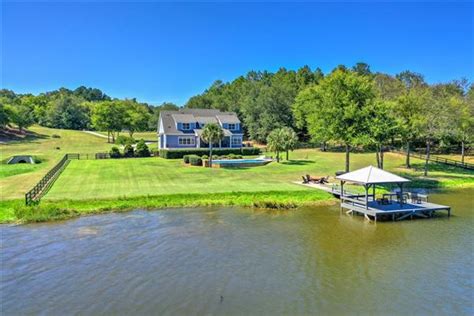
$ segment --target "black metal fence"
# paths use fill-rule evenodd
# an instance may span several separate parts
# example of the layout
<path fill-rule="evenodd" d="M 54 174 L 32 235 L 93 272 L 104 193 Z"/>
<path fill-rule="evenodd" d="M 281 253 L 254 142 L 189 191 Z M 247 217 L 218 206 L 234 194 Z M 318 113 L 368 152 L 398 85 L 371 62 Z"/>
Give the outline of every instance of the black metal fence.
<path fill-rule="evenodd" d="M 71 159 L 79 159 L 80 155 L 78 154 L 66 154 L 52 169 L 48 171 L 48 172 L 32 189 L 25 194 L 25 205 L 31 205 L 39 202 L 44 195 L 50 188 L 54 182 L 67 165 Z"/>

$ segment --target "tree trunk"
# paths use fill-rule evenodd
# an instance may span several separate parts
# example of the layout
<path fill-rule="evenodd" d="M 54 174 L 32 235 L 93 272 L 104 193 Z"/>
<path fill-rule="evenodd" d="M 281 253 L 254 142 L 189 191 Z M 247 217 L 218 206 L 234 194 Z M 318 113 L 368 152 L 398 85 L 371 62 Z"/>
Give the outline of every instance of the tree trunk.
<path fill-rule="evenodd" d="M 406 160 L 406 166 L 407 168 L 411 168 L 410 161 L 410 143 L 408 140 L 406 144 L 407 149 Z"/>
<path fill-rule="evenodd" d="M 379 147 L 377 144 L 376 151 L 376 155 L 377 167 L 380 168 L 380 160 L 379 151 Z"/>
<path fill-rule="evenodd" d="M 380 146 L 380 169 L 384 169 L 384 151 L 383 146 Z"/>
<path fill-rule="evenodd" d="M 461 158 L 462 164 L 464 164 L 465 158 L 465 146 L 464 139 L 461 143 Z"/>
<path fill-rule="evenodd" d="M 210 142 L 209 147 L 210 145 L 209 150 L 210 148 L 209 163 L 209 167 L 212 168 L 212 148 L 213 150 L 212 146 L 212 142 Z"/>
<path fill-rule="evenodd" d="M 115 143 L 115 132 L 110 133 L 112 134 L 112 143 Z"/>
<path fill-rule="evenodd" d="M 322 146 L 322 151 L 325 152 L 326 152 L 327 148 L 327 144 L 326 141 L 323 141 Z"/>
<path fill-rule="evenodd" d="M 108 143 L 110 143 L 110 131 L 108 131 L 107 140 L 108 138 Z"/>
<path fill-rule="evenodd" d="M 350 146 L 347 144 L 346 143 L 345 150 L 345 154 L 346 152 L 345 159 L 345 172 L 349 172 L 350 168 Z"/>
<path fill-rule="evenodd" d="M 289 150 L 286 150 L 286 159 L 288 162 L 289 158 Z"/>
<path fill-rule="evenodd" d="M 427 176 L 428 174 L 428 167 L 430 155 L 430 141 L 427 141 L 426 144 L 426 155 L 424 171 L 424 176 Z"/>
<path fill-rule="evenodd" d="M 129 130 L 129 134 L 130 138 L 133 138 L 133 134 L 134 132 Z"/>
<path fill-rule="evenodd" d="M 278 163 L 280 162 L 279 151 L 276 151 L 277 164 Z"/>

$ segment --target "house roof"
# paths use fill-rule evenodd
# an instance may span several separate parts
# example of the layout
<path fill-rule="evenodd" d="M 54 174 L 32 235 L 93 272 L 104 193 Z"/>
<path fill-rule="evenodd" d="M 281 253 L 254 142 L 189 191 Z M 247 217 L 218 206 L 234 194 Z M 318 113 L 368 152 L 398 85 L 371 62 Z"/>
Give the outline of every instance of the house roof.
<path fill-rule="evenodd" d="M 221 112 L 220 110 L 210 109 L 195 109 L 185 108 L 177 111 L 161 111 L 159 124 L 162 124 L 162 129 L 165 134 L 170 134 L 179 135 L 186 134 L 177 129 L 177 123 L 192 123 L 196 122 L 203 123 L 215 123 L 219 122 L 224 123 L 241 123 L 235 112 Z M 224 128 L 225 136 L 232 135 L 232 132 L 226 132 Z"/>
<path fill-rule="evenodd" d="M 222 114 L 216 115 L 217 119 L 222 123 L 240 123 L 240 121 L 235 113 L 225 113 L 227 114 Z"/>
<path fill-rule="evenodd" d="M 195 116 L 195 120 L 200 123 L 216 123 L 218 122 L 216 117 L 214 116 Z"/>
<path fill-rule="evenodd" d="M 351 182 L 363 184 L 372 184 L 395 183 L 403 183 L 411 181 L 407 179 L 386 171 L 373 166 L 369 166 L 364 168 L 353 171 L 336 177 L 336 179 Z"/>
<path fill-rule="evenodd" d="M 192 123 L 196 122 L 194 115 L 190 114 L 173 114 L 171 115 L 174 121 L 174 122 L 187 123 Z"/>

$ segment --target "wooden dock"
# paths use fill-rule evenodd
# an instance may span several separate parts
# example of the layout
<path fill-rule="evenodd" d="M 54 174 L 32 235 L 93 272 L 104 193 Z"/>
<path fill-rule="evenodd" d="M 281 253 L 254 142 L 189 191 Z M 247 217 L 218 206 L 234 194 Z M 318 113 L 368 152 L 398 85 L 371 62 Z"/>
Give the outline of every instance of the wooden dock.
<path fill-rule="evenodd" d="M 417 203 L 411 202 L 406 202 L 400 205 L 397 201 L 389 201 L 389 204 L 382 204 L 374 199 L 374 195 L 369 195 L 366 202 L 366 195 L 345 190 L 341 199 L 340 186 L 336 185 L 328 185 L 309 183 L 305 184 L 300 182 L 294 182 L 304 186 L 322 190 L 332 194 L 341 200 L 341 212 L 346 209 L 345 213 L 349 215 L 363 215 L 368 221 L 387 220 L 398 221 L 406 219 L 419 218 L 429 218 L 434 216 L 437 211 L 446 211 L 449 217 L 451 214 L 451 207 L 432 203 L 427 201 L 427 196 L 423 195 L 423 199 Z M 410 197 L 406 200 L 411 200 Z"/>

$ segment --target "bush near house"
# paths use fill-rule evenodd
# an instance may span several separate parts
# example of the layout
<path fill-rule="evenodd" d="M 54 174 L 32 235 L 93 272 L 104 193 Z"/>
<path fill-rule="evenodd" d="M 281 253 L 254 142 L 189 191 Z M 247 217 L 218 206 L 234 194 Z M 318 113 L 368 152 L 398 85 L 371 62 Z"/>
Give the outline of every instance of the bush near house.
<path fill-rule="evenodd" d="M 189 157 L 189 161 L 190 165 L 195 166 L 202 166 L 202 161 L 201 157 L 200 157 L 196 155 L 190 155 Z"/>
<path fill-rule="evenodd" d="M 192 155 L 184 155 L 183 157 L 183 161 L 185 164 L 189 164 L 189 157 Z"/>
<path fill-rule="evenodd" d="M 114 147 L 111 148 L 110 153 L 110 158 L 121 158 L 121 154 L 119 148 L 114 146 Z"/>
<path fill-rule="evenodd" d="M 135 153 L 137 157 L 150 157 L 150 151 L 148 147 L 143 139 L 141 139 L 137 144 Z"/>
<path fill-rule="evenodd" d="M 198 148 L 200 149 L 161 149 L 159 152 L 159 156 L 166 159 L 182 159 L 186 155 L 194 155 L 201 156 L 210 154 L 208 149 L 204 149 Z M 249 148 L 221 149 L 213 149 L 213 154 L 218 155 L 227 155 L 232 154 L 236 155 L 251 156 L 259 155 L 261 152 L 260 148 L 251 147 Z"/>
<path fill-rule="evenodd" d="M 124 157 L 129 157 L 127 158 L 134 157 L 134 150 L 132 146 L 133 145 L 128 144 L 126 146 L 125 144 L 124 151 Z"/>

